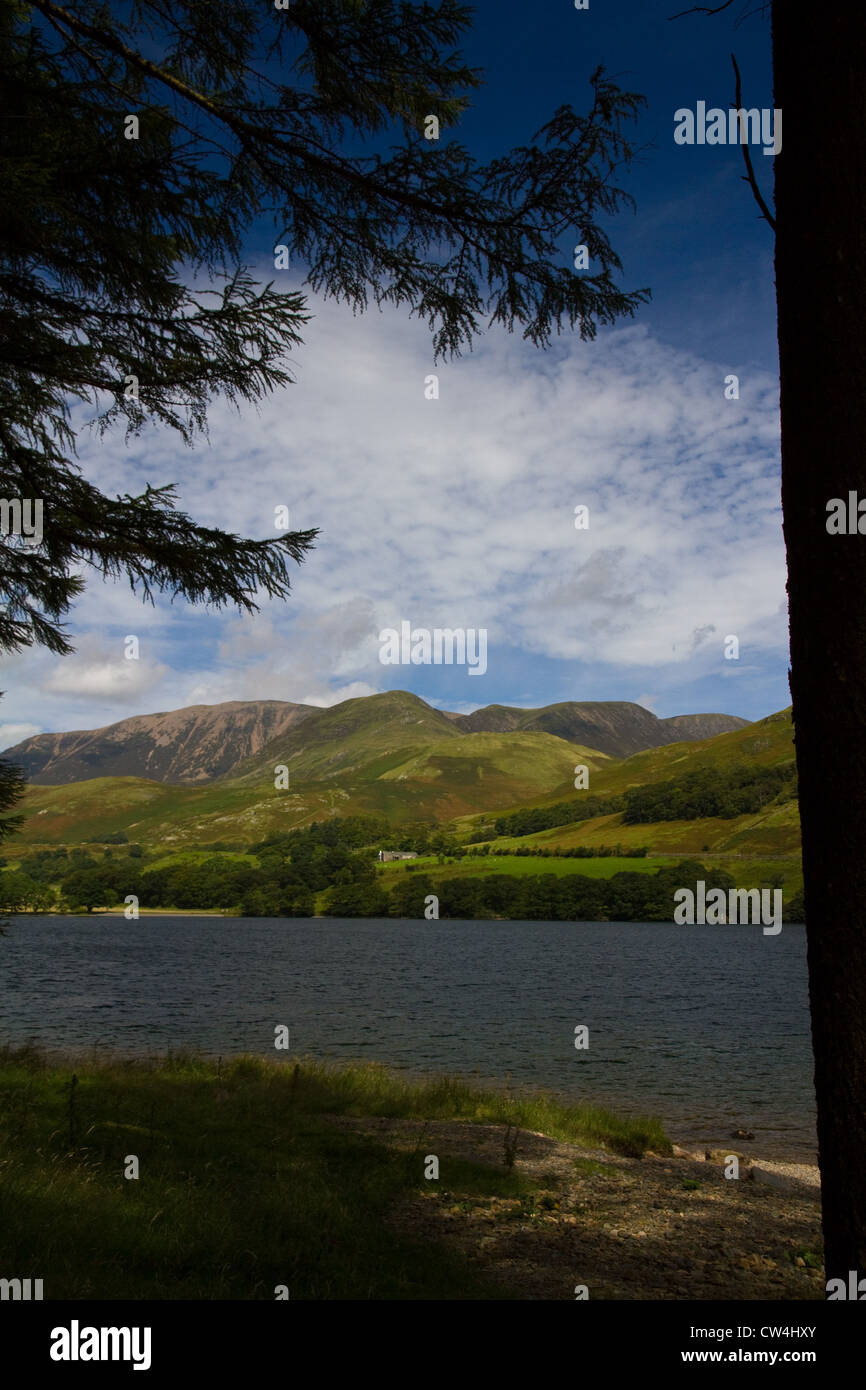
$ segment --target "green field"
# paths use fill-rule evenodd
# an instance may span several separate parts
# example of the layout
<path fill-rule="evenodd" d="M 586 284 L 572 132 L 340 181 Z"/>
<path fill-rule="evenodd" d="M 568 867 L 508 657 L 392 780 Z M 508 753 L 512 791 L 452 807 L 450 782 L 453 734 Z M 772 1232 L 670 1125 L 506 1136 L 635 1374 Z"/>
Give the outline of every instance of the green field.
<path fill-rule="evenodd" d="M 591 878 L 607 879 L 620 872 L 654 873 L 660 868 L 674 864 L 686 856 L 648 856 L 644 858 L 617 857 L 589 858 L 568 858 L 521 856 L 478 856 L 441 864 L 435 856 L 422 856 L 411 862 L 419 866 L 417 870 L 438 882 L 458 878 L 474 878 L 494 874 L 522 876 L 537 874 L 553 874 L 557 876 L 576 874 Z M 799 858 L 785 857 L 762 858 L 738 854 L 725 856 L 713 855 L 699 856 L 706 867 L 721 869 L 730 874 L 738 887 L 756 887 L 782 875 L 785 900 L 802 891 L 802 870 Z M 378 872 L 387 888 L 407 876 L 405 864 L 395 862 L 378 866 Z"/>
<path fill-rule="evenodd" d="M 469 877 L 479 877 L 493 873 L 521 876 L 548 873 L 558 875 L 579 874 L 594 878 L 608 878 L 621 871 L 653 872 L 664 865 L 675 863 L 675 859 L 661 857 L 623 858 L 614 856 L 601 858 L 565 858 L 520 856 L 471 856 L 459 861 L 440 864 L 436 856 L 420 856 L 411 863 L 419 865 L 418 872 L 428 873 L 438 879 Z M 396 870 L 406 874 L 406 865 L 396 862 L 380 865 L 378 871 L 385 881 L 398 877 Z"/>

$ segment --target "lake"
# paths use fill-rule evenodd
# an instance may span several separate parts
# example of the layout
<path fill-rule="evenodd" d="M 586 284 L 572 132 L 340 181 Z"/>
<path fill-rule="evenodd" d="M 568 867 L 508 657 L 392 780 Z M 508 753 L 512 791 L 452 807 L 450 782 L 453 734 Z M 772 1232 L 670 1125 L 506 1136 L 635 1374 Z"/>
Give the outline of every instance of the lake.
<path fill-rule="evenodd" d="M 804 927 L 786 924 L 778 936 L 764 936 L 760 927 L 609 923 L 200 918 L 181 916 L 143 917 L 137 922 L 104 916 L 12 917 L 9 934 L 0 940 L 0 1035 L 6 1043 L 38 1042 L 49 1048 L 72 1049 L 97 1045 L 128 1053 L 187 1048 L 223 1055 L 244 1051 L 275 1057 L 274 1026 L 288 1025 L 292 1052 L 324 1059 L 374 1059 L 411 1073 L 445 1071 L 494 1083 L 543 1087 L 571 1100 L 595 1101 L 622 1112 L 657 1114 L 677 1141 L 723 1147 L 737 1128 L 755 1132 L 742 1151 L 814 1162 L 816 1148 Z M 574 1049 L 577 1025 L 589 1027 L 589 1049 Z"/>

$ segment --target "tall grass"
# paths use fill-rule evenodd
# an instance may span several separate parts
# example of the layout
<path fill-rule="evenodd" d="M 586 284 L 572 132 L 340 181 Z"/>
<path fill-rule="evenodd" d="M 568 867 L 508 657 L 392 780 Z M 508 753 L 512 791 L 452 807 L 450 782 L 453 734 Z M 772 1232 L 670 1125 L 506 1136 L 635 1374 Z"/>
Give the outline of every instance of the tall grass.
<path fill-rule="evenodd" d="M 510 1097 L 445 1076 L 413 1083 L 376 1065 L 332 1066 L 299 1057 L 280 1063 L 246 1055 L 220 1061 L 185 1052 L 138 1060 L 90 1054 L 58 1056 L 33 1049 L 0 1049 L 0 1276 L 43 1278 L 46 1299 L 273 1299 L 280 1284 L 296 1299 L 501 1299 L 515 1296 L 458 1253 L 414 1236 L 391 1220 L 400 1203 L 432 1187 L 424 1180 L 425 1120 L 468 1120 L 516 1126 L 633 1154 L 670 1148 L 661 1128 L 652 1120 L 621 1120 L 601 1110 L 565 1106 L 544 1094 Z M 519 1157 L 513 1169 L 450 1160 L 449 1187 L 520 1197 L 534 1186 L 520 1171 Z M 336 1125 L 331 1116 L 397 1116 L 418 1123 L 418 1144 L 412 1153 Z M 123 1177 L 133 1154 L 139 1162 L 139 1178 Z"/>

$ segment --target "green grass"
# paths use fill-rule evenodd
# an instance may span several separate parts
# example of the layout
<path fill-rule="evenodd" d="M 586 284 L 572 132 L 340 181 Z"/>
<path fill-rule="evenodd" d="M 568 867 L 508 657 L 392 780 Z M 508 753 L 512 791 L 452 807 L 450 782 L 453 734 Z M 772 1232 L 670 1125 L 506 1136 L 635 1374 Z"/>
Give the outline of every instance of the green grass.
<path fill-rule="evenodd" d="M 738 887 L 751 888 L 767 884 L 776 875 L 783 875 L 782 891 L 786 902 L 803 889 L 802 868 L 799 857 L 758 858 L 743 854 L 722 854 L 704 853 L 699 850 L 691 854 L 674 856 L 648 855 L 644 858 L 611 857 L 597 858 L 510 856 L 492 856 L 474 857 L 440 865 L 436 856 L 423 856 L 411 862 L 420 866 L 415 872 L 426 874 L 434 881 L 481 877 L 496 873 L 518 876 L 549 874 L 560 876 L 576 874 L 596 879 L 607 879 L 620 872 L 655 873 L 659 868 L 675 864 L 683 857 L 698 858 L 708 869 L 717 868 L 730 873 Z M 384 887 L 389 889 L 407 877 L 405 864 L 395 861 L 377 867 Z M 532 836 L 523 841 L 514 841 L 515 845 L 531 842 Z"/>
<path fill-rule="evenodd" d="M 182 864 L 200 864 L 210 859 L 215 858 L 233 863 L 244 864 L 252 868 L 258 868 L 258 857 L 248 853 L 233 851 L 217 851 L 204 849 L 177 851 L 165 854 L 157 859 L 147 861 L 143 866 L 145 872 L 152 869 L 175 868 Z"/>
<path fill-rule="evenodd" d="M 288 1285 L 291 1299 L 502 1299 L 521 1295 L 493 1281 L 461 1255 L 412 1233 L 411 1223 L 391 1224 L 400 1202 L 438 1186 L 423 1179 L 427 1121 L 462 1119 L 517 1126 L 634 1155 L 671 1149 L 659 1123 L 651 1119 L 619 1118 L 600 1109 L 564 1105 L 546 1094 L 507 1096 L 445 1076 L 411 1082 L 376 1065 L 339 1067 L 293 1058 L 281 1063 L 247 1056 L 220 1063 L 190 1054 L 140 1060 L 66 1056 L 0 1049 L 0 1262 L 6 1276 L 44 1278 L 46 1299 L 273 1299 L 277 1285 Z M 482 1195 L 532 1202 L 537 1185 L 515 1170 L 451 1158 L 440 1144 L 440 1191 L 459 1204 Z M 336 1126 L 332 1116 L 390 1116 L 418 1122 L 416 1146 L 406 1151 Z M 139 1159 L 139 1179 L 122 1176 L 130 1154 Z"/>
<path fill-rule="evenodd" d="M 700 769 L 716 769 L 723 772 L 743 763 L 755 766 L 774 766 L 794 759 L 793 727 L 790 708 L 734 731 L 705 739 L 668 745 L 643 751 L 622 759 L 611 759 L 590 774 L 589 790 L 592 795 L 606 797 L 620 794 L 629 788 L 677 778 Z M 557 790 L 531 804 L 541 806 L 567 799 Z M 511 810 L 523 809 L 531 803 L 525 802 L 500 813 L 509 814 Z M 639 830 L 646 828 L 639 825 L 632 828 Z"/>
<path fill-rule="evenodd" d="M 418 871 L 438 880 L 481 877 L 493 874 L 507 874 L 521 877 L 546 873 L 560 876 L 578 874 L 593 878 L 608 878 L 621 871 L 652 872 L 677 860 L 667 857 L 630 858 L 613 856 L 602 858 L 507 856 L 478 856 L 440 865 L 436 856 L 421 856 L 411 863 L 422 866 Z M 379 867 L 378 871 L 384 878 L 386 888 L 406 874 L 405 864 L 395 861 Z"/>
<path fill-rule="evenodd" d="M 585 1176 L 595 1176 L 609 1171 L 610 1165 L 599 1162 L 595 1160 L 580 1158 L 576 1158 L 573 1160 L 576 1171 Z"/>

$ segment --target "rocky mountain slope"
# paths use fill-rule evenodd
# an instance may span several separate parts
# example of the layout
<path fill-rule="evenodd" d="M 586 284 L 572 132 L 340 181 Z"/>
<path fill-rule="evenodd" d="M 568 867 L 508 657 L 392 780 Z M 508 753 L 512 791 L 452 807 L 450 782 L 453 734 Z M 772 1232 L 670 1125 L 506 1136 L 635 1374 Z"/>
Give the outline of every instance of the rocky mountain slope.
<path fill-rule="evenodd" d="M 42 785 L 60 785 L 93 778 L 134 775 L 161 782 L 197 784 L 226 775 L 237 763 L 259 751 L 266 743 L 316 711 L 311 707 L 279 701 L 254 701 L 192 706 L 175 711 L 131 717 L 100 729 L 35 735 L 3 753 L 3 759 L 22 768 L 29 781 Z"/>
<path fill-rule="evenodd" d="M 744 727 L 749 722 L 738 717 L 721 714 L 682 715 L 662 720 L 638 704 L 627 702 L 563 702 L 536 709 L 522 709 L 498 705 L 487 706 L 468 715 L 449 715 L 459 729 L 473 732 L 492 731 L 505 732 L 514 730 L 548 732 L 570 741 L 580 743 L 613 757 L 625 757 L 637 752 L 678 742 L 701 739 Z"/>
<path fill-rule="evenodd" d="M 101 729 L 36 735 L 5 751 L 3 759 L 21 767 L 32 784 L 53 786 L 104 777 L 138 777 L 171 784 L 202 785 L 222 778 L 256 779 L 281 762 L 294 774 L 319 781 L 378 763 L 378 776 L 422 748 L 479 733 L 545 734 L 617 758 L 682 741 L 703 739 L 744 727 L 748 721 L 722 714 L 683 715 L 661 720 L 638 704 L 626 702 L 566 702 L 530 710 L 491 705 L 467 715 L 443 713 L 407 691 L 393 691 L 348 700 L 327 708 L 270 700 L 192 706 L 175 711 L 131 717 Z"/>

